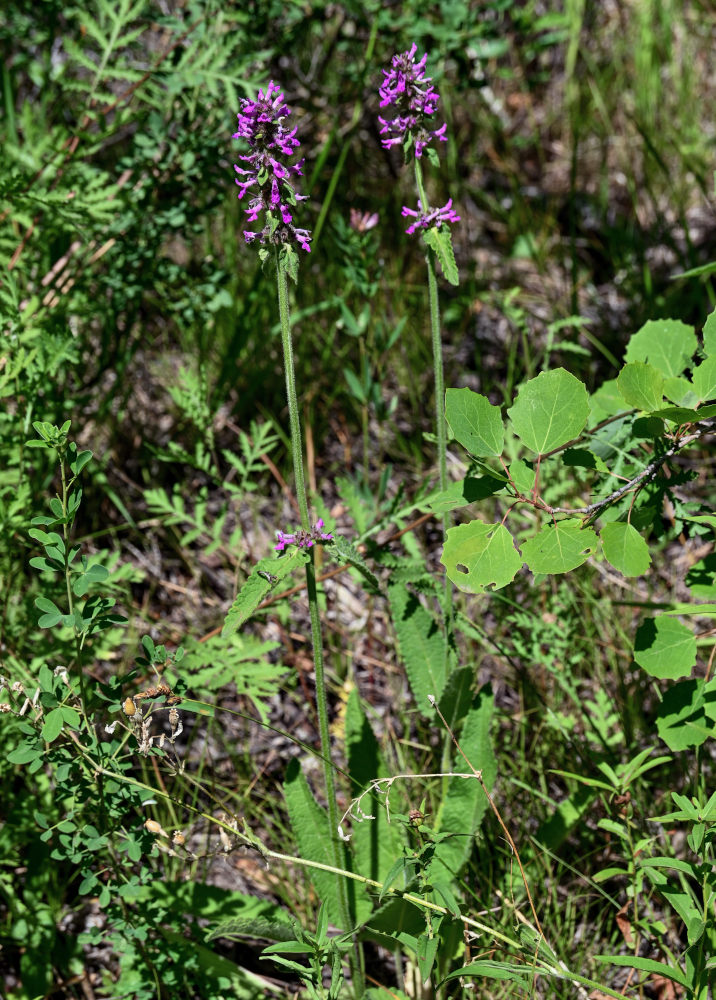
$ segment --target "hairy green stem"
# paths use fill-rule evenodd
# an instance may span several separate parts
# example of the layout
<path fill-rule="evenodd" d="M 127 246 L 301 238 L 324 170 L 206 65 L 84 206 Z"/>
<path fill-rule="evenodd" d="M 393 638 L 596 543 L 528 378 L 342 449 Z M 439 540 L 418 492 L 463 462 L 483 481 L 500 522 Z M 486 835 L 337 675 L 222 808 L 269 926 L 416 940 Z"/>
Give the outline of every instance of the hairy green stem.
<path fill-rule="evenodd" d="M 432 349 L 433 353 L 435 399 L 435 422 L 437 443 L 440 489 L 444 492 L 448 487 L 447 473 L 447 426 L 444 407 L 445 393 L 438 289 L 435 268 L 435 255 L 432 249 L 426 248 L 426 257 Z M 452 628 L 452 587 L 447 576 L 445 582 L 444 609 L 447 643 L 446 651 L 449 647 Z M 419 159 L 415 157 L 415 178 L 422 212 L 428 211 L 428 203 Z M 448 514 L 444 513 L 442 518 L 443 540 L 445 540 L 449 523 Z"/>
<path fill-rule="evenodd" d="M 426 246 L 426 261 L 434 377 L 435 417 L 440 489 L 444 492 L 447 488 L 447 426 L 445 414 L 445 393 L 439 304 L 434 251 Z M 444 661 L 446 678 L 450 674 L 453 627 L 453 599 L 451 582 L 446 574 L 443 599 L 443 616 L 445 632 Z M 414 161 L 416 184 L 422 213 L 428 211 L 428 201 L 424 185 L 420 160 L 415 156 Z M 449 736 L 445 734 L 442 753 L 442 771 L 448 771 L 452 755 L 452 748 Z M 449 523 L 448 513 L 444 512 L 442 518 L 443 544 L 446 540 Z M 447 793 L 447 779 L 443 778 L 443 798 Z"/>
<path fill-rule="evenodd" d="M 310 550 L 310 557 L 306 565 L 306 578 L 315 674 L 315 691 L 324 782 L 328 811 L 329 831 L 334 867 L 345 868 L 344 849 L 338 835 L 338 813 L 330 741 L 321 625 L 318 606 L 314 554 Z M 302 442 L 293 356 L 288 295 L 288 277 L 276 254 L 279 309 L 289 414 L 294 472 L 302 529 L 309 530 L 310 526 L 304 476 Z M 357 998 L 361 998 L 365 992 L 361 954 L 356 943 L 351 961 L 354 992 Z M 347 932 L 352 926 L 346 881 L 341 877 L 338 881 L 338 897 L 341 921 Z"/>

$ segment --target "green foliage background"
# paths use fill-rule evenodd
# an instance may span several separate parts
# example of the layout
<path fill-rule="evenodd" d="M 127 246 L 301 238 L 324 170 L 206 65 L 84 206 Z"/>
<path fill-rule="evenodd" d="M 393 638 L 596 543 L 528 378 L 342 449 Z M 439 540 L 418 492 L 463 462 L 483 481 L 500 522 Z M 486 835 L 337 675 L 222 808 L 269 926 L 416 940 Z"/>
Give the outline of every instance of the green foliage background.
<path fill-rule="evenodd" d="M 274 78 L 285 90 L 306 158 L 302 221 L 315 235 L 294 294 L 296 361 L 319 513 L 334 511 L 370 542 L 389 526 L 406 527 L 432 470 L 430 350 L 420 247 L 404 234 L 399 208 L 414 201 L 399 155 L 381 149 L 377 116 L 381 67 L 414 42 L 428 54 L 450 137 L 429 194 L 441 205 L 451 196 L 463 219 L 454 236 L 461 286 L 442 289 L 446 384 L 511 406 L 523 381 L 561 365 L 606 399 L 630 336 L 647 321 L 673 316 L 699 328 L 714 305 L 713 153 L 713 12 L 700 2 L 445 0 L 440 3 L 213 2 L 64 4 L 7 2 L 0 23 L 2 94 L 0 194 L 0 532 L 0 673 L 41 692 L 47 720 L 75 725 L 55 665 L 77 665 L 91 677 L 97 711 L 115 712 L 127 690 L 180 644 L 187 653 L 172 674 L 206 704 L 231 699 L 251 717 L 275 721 L 277 700 L 307 710 L 289 605 L 277 606 L 271 638 L 249 632 L 228 642 L 214 637 L 238 588 L 292 517 L 284 390 L 273 281 L 241 238 L 244 216 L 233 179 L 237 103 Z M 148 792 L 127 783 L 101 821 L 82 811 L 95 786 L 77 785 L 72 752 L 15 720 L 0 729 L 5 800 L 0 829 L 0 965 L 12 996 L 77 995 L 76 976 L 105 965 L 104 996 L 198 995 L 208 980 L 216 996 L 257 995 L 265 986 L 238 950 L 206 943 L 203 921 L 277 919 L 274 904 L 312 923 L 315 907 L 309 883 L 263 886 L 268 902 L 249 891 L 214 892 L 210 863 L 159 865 L 142 822 L 148 808 L 169 828 L 185 818 L 163 814 Z M 507 813 L 519 830 L 530 877 L 548 884 L 545 921 L 577 967 L 585 929 L 605 949 L 621 943 L 608 897 L 624 888 L 613 873 L 575 889 L 570 866 L 607 849 L 586 818 L 597 799 L 573 778 L 593 765 L 624 766 L 653 727 L 654 691 L 630 663 L 637 602 L 685 599 L 672 539 L 708 539 L 708 524 L 690 532 L 677 509 L 656 520 L 661 549 L 651 583 L 625 596 L 594 574 L 531 589 L 520 579 L 488 604 L 461 605 L 470 678 L 497 679 L 495 742 Z M 252 724 L 235 720 L 231 734 L 202 716 L 185 749 L 191 773 L 277 844 L 293 842 L 273 771 L 255 796 Z M 38 624 L 37 597 L 61 608 L 65 583 L 56 570 L 68 552 L 36 522 L 60 487 L 52 449 L 27 448 L 35 421 L 71 425 L 71 438 L 95 456 L 83 471 L 73 535 L 89 563 L 75 563 L 87 642 L 77 649 L 60 614 L 53 631 Z M 379 774 L 437 770 L 426 708 L 406 708 L 391 669 L 377 675 L 397 706 L 387 731 L 401 736 L 379 753 L 350 692 L 351 633 L 333 638 L 329 652 L 336 704 L 347 698 L 348 771 L 366 783 L 355 744 L 365 740 Z M 387 589 L 397 628 L 390 638 L 376 625 L 370 655 L 380 666 L 417 639 L 411 629 L 434 597 L 424 564 L 438 565 L 436 534 L 422 527 L 403 538 Z M 441 864 L 470 864 L 462 889 L 477 910 L 518 887 L 503 878 L 502 835 L 495 824 L 472 852 L 448 839 Z M 684 757 L 632 791 L 643 815 L 653 815 L 655 788 L 685 789 L 696 771 L 702 792 L 709 789 L 713 765 Z M 433 825 L 452 832 L 456 812 L 482 810 L 463 788 L 437 788 L 429 791 L 442 810 Z M 708 505 L 712 487 L 694 459 L 675 484 Z M 484 745 L 489 712 L 460 691 L 475 747 Z M 690 572 L 701 599 L 713 599 L 713 567 L 702 554 Z M 87 924 L 88 897 L 112 910 L 107 933 Z M 351 210 L 380 215 L 377 228 L 358 234 L 349 224 Z M 232 779 L 213 772 L 204 739 L 219 745 Z M 148 786 L 156 776 L 126 755 L 120 768 Z M 360 594 L 371 624 L 385 609 L 375 593 Z M 659 882 L 631 868 L 629 893 Z M 358 847 L 382 878 L 388 862 Z M 664 914 L 651 895 L 649 934 Z M 377 723 L 385 697 L 370 690 Z M 205 789 L 187 802 L 208 809 Z"/>

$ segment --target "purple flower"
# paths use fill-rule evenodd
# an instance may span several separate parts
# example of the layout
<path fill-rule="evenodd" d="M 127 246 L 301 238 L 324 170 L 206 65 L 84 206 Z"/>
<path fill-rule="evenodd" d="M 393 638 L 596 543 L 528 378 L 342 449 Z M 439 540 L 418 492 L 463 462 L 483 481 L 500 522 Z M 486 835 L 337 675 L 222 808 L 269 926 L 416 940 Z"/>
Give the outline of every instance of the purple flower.
<path fill-rule="evenodd" d="M 241 200 L 248 193 L 247 221 L 256 222 L 263 211 L 266 216 L 266 224 L 260 232 L 244 231 L 247 244 L 257 240 L 261 243 L 285 244 L 295 242 L 310 253 L 310 231 L 294 227 L 292 210 L 298 202 L 307 198 L 296 193 L 289 181 L 291 175 L 302 176 L 303 159 L 291 165 L 282 161 L 292 156 L 300 144 L 296 137 L 296 129 L 288 129 L 284 123 L 291 113 L 280 87 L 270 81 L 265 94 L 260 89 L 256 100 L 242 99 L 238 119 L 238 130 L 232 137 L 244 140 L 250 152 L 238 156 L 248 167 L 233 165 L 237 174 L 238 196 Z"/>
<path fill-rule="evenodd" d="M 309 530 L 299 529 L 295 532 L 291 533 L 286 533 L 280 530 L 277 531 L 277 545 L 273 548 L 280 552 L 284 551 L 287 545 L 294 544 L 301 548 L 311 548 L 318 541 L 328 541 L 333 540 L 333 535 L 328 532 L 323 532 L 324 523 L 323 519 L 319 519 L 313 527 Z"/>
<path fill-rule="evenodd" d="M 350 227 L 357 232 L 362 233 L 366 232 L 374 228 L 379 223 L 379 217 L 378 213 L 367 213 L 369 212 L 360 213 L 357 209 L 352 207 L 350 210 Z"/>
<path fill-rule="evenodd" d="M 428 120 L 437 110 L 439 96 L 431 84 L 431 78 L 424 76 L 427 53 L 416 63 L 414 59 L 418 47 L 414 43 L 410 50 L 392 57 L 392 69 L 382 71 L 385 78 L 379 92 L 381 108 L 394 104 L 398 115 L 390 121 L 378 116 L 382 127 L 379 133 L 388 137 L 381 140 L 384 148 L 412 141 L 415 147 L 415 156 L 419 159 L 428 143 L 434 138 L 447 142 L 445 123 L 436 130 L 430 130 Z"/>
<path fill-rule="evenodd" d="M 403 217 L 411 217 L 415 219 L 406 230 L 407 235 L 413 235 L 417 229 L 427 229 L 433 226 L 439 228 L 443 223 L 450 224 L 460 221 L 460 217 L 452 208 L 452 199 L 449 199 L 444 208 L 429 209 L 427 212 L 423 211 L 422 204 L 418 200 L 418 212 L 403 206 L 402 211 Z"/>

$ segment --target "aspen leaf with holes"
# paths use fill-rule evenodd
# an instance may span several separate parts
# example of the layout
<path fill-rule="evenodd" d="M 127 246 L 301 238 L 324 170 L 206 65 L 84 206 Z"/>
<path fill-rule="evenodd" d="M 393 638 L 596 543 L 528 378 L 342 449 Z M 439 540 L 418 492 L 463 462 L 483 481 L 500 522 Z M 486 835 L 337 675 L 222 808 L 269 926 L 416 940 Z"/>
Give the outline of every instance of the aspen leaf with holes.
<path fill-rule="evenodd" d="M 469 593 L 478 593 L 502 588 L 512 581 L 522 566 L 522 559 L 515 548 L 512 536 L 504 525 L 473 521 L 449 529 L 441 558 L 450 580 L 460 589 Z"/>

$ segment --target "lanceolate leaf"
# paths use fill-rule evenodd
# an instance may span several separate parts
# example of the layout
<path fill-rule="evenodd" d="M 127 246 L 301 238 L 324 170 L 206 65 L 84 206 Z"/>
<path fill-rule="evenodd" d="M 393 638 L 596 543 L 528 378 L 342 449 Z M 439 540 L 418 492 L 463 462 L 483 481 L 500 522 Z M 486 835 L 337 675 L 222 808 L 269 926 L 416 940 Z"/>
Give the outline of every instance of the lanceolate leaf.
<path fill-rule="evenodd" d="M 522 387 L 512 408 L 508 410 L 515 432 L 525 446 L 535 452 L 543 454 L 561 446 L 579 435 L 585 427 L 589 412 L 588 397 L 585 385 L 564 369 L 559 368 L 550 372 L 544 372 L 529 381 Z"/>
<path fill-rule="evenodd" d="M 428 694 L 440 699 L 446 680 L 448 656 L 447 641 L 432 615 L 425 609 L 416 596 L 409 591 L 402 582 L 389 586 L 391 617 L 395 628 L 400 654 L 405 665 L 409 683 L 419 711 L 427 717 L 432 717 L 433 711 L 428 700 Z"/>
<path fill-rule="evenodd" d="M 568 572 L 585 562 L 589 556 L 597 549 L 598 541 L 596 534 L 591 528 L 582 528 L 580 520 L 570 519 L 546 526 L 533 537 L 522 543 L 522 555 L 533 574 L 555 574 Z"/>
<path fill-rule="evenodd" d="M 356 547 L 340 535 L 336 535 L 332 544 L 327 547 L 328 554 L 336 559 L 340 563 L 348 563 L 362 575 L 369 591 L 375 593 L 380 593 L 380 582 L 366 562 Z"/>
<path fill-rule="evenodd" d="M 651 559 L 648 546 L 644 538 L 631 524 L 620 522 L 613 522 L 604 526 L 601 531 L 600 536 L 605 557 L 617 570 L 627 577 L 640 576 L 647 572 Z"/>
<path fill-rule="evenodd" d="M 360 810 L 368 817 L 359 822 L 353 818 L 350 822 L 351 843 L 354 851 L 356 871 L 382 883 L 400 853 L 400 838 L 397 824 L 387 822 L 385 806 L 385 796 L 372 793 L 361 800 Z M 376 738 L 361 705 L 357 690 L 353 689 L 350 694 L 346 708 L 345 723 L 345 735 L 348 769 L 351 780 L 351 794 L 355 799 L 374 779 L 387 776 L 388 772 L 382 759 Z"/>
<path fill-rule="evenodd" d="M 284 793 L 289 815 L 291 826 L 298 842 L 299 854 L 309 860 L 330 864 L 333 854 L 326 813 L 316 802 L 298 763 L 294 757 L 288 765 L 284 787 Z M 310 869 L 310 876 L 319 898 L 327 904 L 330 919 L 340 926 L 340 915 L 337 876 L 319 869 Z"/>
<path fill-rule="evenodd" d="M 487 590 L 500 589 L 512 581 L 524 562 L 514 546 L 512 537 L 504 525 L 486 524 L 476 520 L 447 530 L 447 537 L 441 558 L 450 580 L 462 590 L 471 593 L 481 593 Z"/>
<path fill-rule="evenodd" d="M 453 251 L 451 233 L 448 226 L 430 228 L 424 234 L 424 241 L 436 254 L 440 263 L 443 274 L 449 283 L 455 286 L 459 285 L 459 274 Z"/>
<path fill-rule="evenodd" d="M 632 336 L 627 347 L 625 358 L 627 362 L 647 362 L 659 370 L 665 377 L 680 376 L 688 365 L 697 348 L 697 341 L 693 328 L 679 320 L 661 319 L 647 321 L 636 334 Z"/>
<path fill-rule="evenodd" d="M 650 411 L 657 410 L 663 402 L 664 377 L 657 369 L 650 365 L 640 362 L 634 362 L 625 366 L 617 378 L 617 384 L 620 393 L 628 405 L 642 411 Z"/>
<path fill-rule="evenodd" d="M 259 561 L 242 587 L 226 617 L 222 632 L 223 637 L 229 636 L 247 621 L 272 589 L 294 571 L 305 564 L 309 556 L 306 550 L 297 548 L 278 558 L 267 558 Z"/>
<path fill-rule="evenodd" d="M 438 813 L 436 827 L 439 833 L 454 833 L 455 836 L 441 840 L 436 849 L 435 858 L 431 866 L 431 877 L 438 881 L 452 881 L 467 860 L 473 847 L 473 838 L 489 805 L 477 777 L 467 778 L 450 778 L 447 793 Z M 482 772 L 482 778 L 489 791 L 493 786 L 497 771 L 497 764 L 490 736 L 490 726 L 494 704 L 491 688 L 484 687 L 475 699 L 466 717 L 460 736 L 460 745 L 466 756 L 475 769 Z M 457 771 L 469 773 L 470 769 L 460 754 L 455 753 L 452 767 Z"/>
<path fill-rule="evenodd" d="M 500 409 L 492 404 L 483 396 L 467 388 L 446 390 L 446 417 L 455 437 L 466 449 L 470 454 L 480 457 L 501 455 L 504 443 L 504 428 Z"/>

